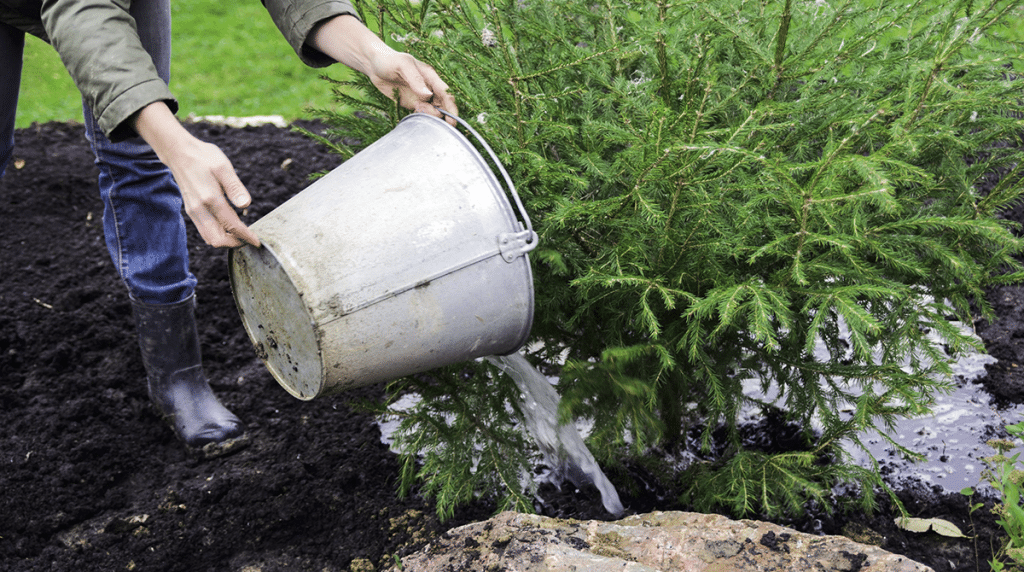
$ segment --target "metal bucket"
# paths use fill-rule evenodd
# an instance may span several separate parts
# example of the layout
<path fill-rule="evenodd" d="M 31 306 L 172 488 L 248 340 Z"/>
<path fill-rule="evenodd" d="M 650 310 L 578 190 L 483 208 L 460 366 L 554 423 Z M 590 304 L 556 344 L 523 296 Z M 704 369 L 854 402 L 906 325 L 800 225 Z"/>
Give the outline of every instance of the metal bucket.
<path fill-rule="evenodd" d="M 466 122 L 456 118 L 477 139 L 499 169 L 525 223 L 519 223 L 504 191 L 485 160 L 465 136 L 445 121 L 425 114 L 413 114 L 401 120 L 395 129 L 252 225 L 264 246 L 239 248 L 230 252 L 230 276 L 234 297 L 246 331 L 269 371 L 290 394 L 305 400 L 355 387 L 385 381 L 479 357 L 513 353 L 524 344 L 532 324 L 534 300 L 528 253 L 538 240 L 509 177 L 484 140 Z"/>

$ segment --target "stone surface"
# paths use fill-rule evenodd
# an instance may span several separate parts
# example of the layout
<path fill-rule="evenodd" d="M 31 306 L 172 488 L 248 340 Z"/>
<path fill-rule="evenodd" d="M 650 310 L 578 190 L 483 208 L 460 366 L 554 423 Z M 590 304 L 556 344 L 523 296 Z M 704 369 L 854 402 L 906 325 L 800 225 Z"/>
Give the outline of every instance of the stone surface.
<path fill-rule="evenodd" d="M 871 545 L 859 544 L 842 536 L 815 536 L 761 521 L 733 520 L 717 515 L 680 512 L 659 512 L 632 516 L 614 522 L 562 520 L 534 515 L 504 512 L 491 519 L 453 529 L 415 554 L 402 558 L 401 565 L 389 569 L 404 572 L 567 572 L 572 571 L 663 572 L 789 571 L 842 572 L 927 572 L 931 568 Z"/>

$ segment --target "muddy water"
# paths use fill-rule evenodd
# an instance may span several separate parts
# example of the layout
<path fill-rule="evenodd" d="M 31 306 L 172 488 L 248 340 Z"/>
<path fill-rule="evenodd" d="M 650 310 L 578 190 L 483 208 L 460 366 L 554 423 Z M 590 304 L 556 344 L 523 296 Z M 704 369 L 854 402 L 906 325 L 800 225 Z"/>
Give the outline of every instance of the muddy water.
<path fill-rule="evenodd" d="M 928 485 L 940 487 L 944 492 L 957 492 L 966 487 L 989 488 L 981 473 L 986 467 L 983 458 L 994 454 L 995 450 L 985 443 L 994 438 L 1005 424 L 1018 422 L 1024 418 L 1024 406 L 999 409 L 977 380 L 986 374 L 985 365 L 997 362 L 995 358 L 983 353 L 971 353 L 960 358 L 952 364 L 954 389 L 951 393 L 938 395 L 931 413 L 921 417 L 901 420 L 890 435 L 897 443 L 925 458 L 916 463 L 907 460 L 877 433 L 862 434 L 862 441 L 867 447 L 867 453 L 851 443 L 845 448 L 852 453 L 855 461 L 867 467 L 871 466 L 869 454 L 878 461 L 889 482 L 898 482 L 904 479 L 916 479 Z M 763 397 L 759 391 L 757 378 L 746 381 L 745 390 L 748 395 Z M 814 353 L 819 360 L 828 360 L 828 355 L 820 345 Z M 852 415 L 853 409 L 851 405 L 848 410 Z"/>

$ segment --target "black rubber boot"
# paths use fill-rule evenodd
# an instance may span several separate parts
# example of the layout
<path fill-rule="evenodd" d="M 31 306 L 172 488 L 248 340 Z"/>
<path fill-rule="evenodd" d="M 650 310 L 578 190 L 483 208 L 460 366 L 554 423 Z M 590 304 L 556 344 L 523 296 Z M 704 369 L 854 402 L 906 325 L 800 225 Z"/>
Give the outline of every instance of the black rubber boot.
<path fill-rule="evenodd" d="M 195 298 L 193 296 L 179 303 L 167 305 L 153 305 L 131 300 L 144 363 L 148 376 L 148 391 L 151 399 L 192 454 L 205 458 L 215 457 L 237 450 L 245 441 L 245 430 L 240 420 L 220 403 L 212 391 L 202 368 L 200 347 L 195 321 Z"/>

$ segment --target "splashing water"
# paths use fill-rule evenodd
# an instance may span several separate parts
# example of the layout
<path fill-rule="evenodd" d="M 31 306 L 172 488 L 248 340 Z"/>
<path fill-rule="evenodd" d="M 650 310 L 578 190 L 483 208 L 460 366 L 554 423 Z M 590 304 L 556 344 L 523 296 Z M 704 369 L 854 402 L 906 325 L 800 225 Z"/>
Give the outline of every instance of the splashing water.
<path fill-rule="evenodd" d="M 553 468 L 564 467 L 566 476 L 577 486 L 592 484 L 600 491 L 603 507 L 613 515 L 621 515 L 624 511 L 616 490 L 601 469 L 573 424 L 559 425 L 557 412 L 560 398 L 548 379 L 531 365 L 521 353 L 484 358 L 513 379 L 523 395 L 522 409 L 527 429 L 539 448 L 546 462 Z"/>

